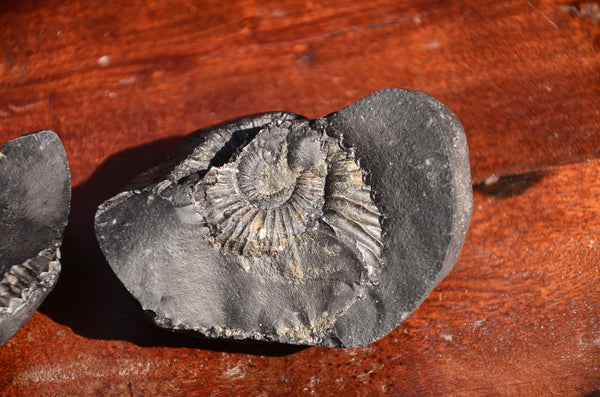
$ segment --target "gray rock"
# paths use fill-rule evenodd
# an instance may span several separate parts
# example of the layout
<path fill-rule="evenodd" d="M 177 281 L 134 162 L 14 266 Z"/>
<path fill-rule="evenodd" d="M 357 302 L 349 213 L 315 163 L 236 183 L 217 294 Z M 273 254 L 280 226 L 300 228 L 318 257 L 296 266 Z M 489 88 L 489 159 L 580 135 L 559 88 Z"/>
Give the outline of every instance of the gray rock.
<path fill-rule="evenodd" d="M 31 316 L 56 284 L 60 271 L 60 247 L 62 240 L 62 233 L 67 223 L 70 201 L 70 176 L 65 151 L 57 135 L 53 131 L 46 130 L 22 136 L 3 145 L 0 149 L 0 345 L 20 329 Z"/>
<path fill-rule="evenodd" d="M 460 122 L 444 105 L 424 93 L 392 89 L 379 91 L 335 113 L 313 121 L 294 114 L 279 112 L 252 116 L 195 133 L 182 144 L 174 160 L 142 174 L 134 184 L 101 205 L 96 214 L 95 226 L 98 242 L 114 272 L 157 325 L 217 338 L 249 339 L 337 347 L 353 347 L 371 343 L 386 335 L 411 314 L 452 268 L 463 245 L 473 207 L 467 144 Z"/>

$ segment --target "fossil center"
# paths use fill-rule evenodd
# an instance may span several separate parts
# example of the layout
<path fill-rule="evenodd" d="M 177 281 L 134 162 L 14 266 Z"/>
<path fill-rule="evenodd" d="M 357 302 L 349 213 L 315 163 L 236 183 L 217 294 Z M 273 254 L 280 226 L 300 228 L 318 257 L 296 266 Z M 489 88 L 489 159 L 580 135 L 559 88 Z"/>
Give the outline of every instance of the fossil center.
<path fill-rule="evenodd" d="M 284 134 L 275 134 L 275 139 L 262 145 L 257 141 L 259 148 L 251 147 L 246 147 L 239 162 L 237 177 L 238 187 L 249 203 L 258 208 L 271 209 L 281 206 L 290 198 L 295 188 L 297 175 L 288 165 L 287 156 L 287 143 Z"/>

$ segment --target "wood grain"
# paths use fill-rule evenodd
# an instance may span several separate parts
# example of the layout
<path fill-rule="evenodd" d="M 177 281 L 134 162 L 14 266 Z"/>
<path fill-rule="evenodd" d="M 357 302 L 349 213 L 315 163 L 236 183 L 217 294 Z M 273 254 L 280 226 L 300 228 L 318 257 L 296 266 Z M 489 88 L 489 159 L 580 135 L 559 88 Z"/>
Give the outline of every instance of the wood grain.
<path fill-rule="evenodd" d="M 600 165 L 600 4 L 596 2 L 548 1 L 436 1 L 432 0 L 352 2 L 337 0 L 323 2 L 234 0 L 218 1 L 46 1 L 0 1 L 0 144 L 27 132 L 48 128 L 58 132 L 66 147 L 74 187 L 70 222 L 64 241 L 64 270 L 57 288 L 24 328 L 0 348 L 0 395 L 307 395 L 597 395 L 600 391 Z M 271 110 L 289 110 L 315 118 L 333 111 L 386 86 L 425 90 L 447 104 L 463 122 L 468 137 L 475 192 L 475 209 L 467 243 L 454 270 L 411 317 L 387 337 L 367 347 L 346 350 L 206 341 L 158 330 L 147 322 L 109 269 L 96 244 L 91 223 L 95 208 L 141 171 L 160 161 L 181 137 L 197 129 L 239 116 Z"/>

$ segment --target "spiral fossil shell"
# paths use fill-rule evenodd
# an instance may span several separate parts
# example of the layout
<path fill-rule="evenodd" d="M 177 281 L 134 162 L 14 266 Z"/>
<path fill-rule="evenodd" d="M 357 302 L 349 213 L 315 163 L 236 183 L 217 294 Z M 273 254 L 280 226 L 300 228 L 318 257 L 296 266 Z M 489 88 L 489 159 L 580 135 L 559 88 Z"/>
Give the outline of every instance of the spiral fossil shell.
<path fill-rule="evenodd" d="M 205 207 L 204 214 L 212 232 L 212 240 L 214 244 L 227 250 L 250 256 L 281 251 L 306 232 L 320 228 L 325 232 L 332 233 L 344 244 L 355 251 L 359 258 L 371 265 L 378 263 L 382 246 L 381 241 L 380 212 L 371 199 L 371 189 L 365 182 L 365 176 L 356 159 L 353 150 L 343 147 L 337 140 L 314 128 L 306 121 L 282 121 L 266 126 L 248 143 L 232 156 L 233 160 L 220 167 L 211 167 L 197 186 L 199 199 Z"/>

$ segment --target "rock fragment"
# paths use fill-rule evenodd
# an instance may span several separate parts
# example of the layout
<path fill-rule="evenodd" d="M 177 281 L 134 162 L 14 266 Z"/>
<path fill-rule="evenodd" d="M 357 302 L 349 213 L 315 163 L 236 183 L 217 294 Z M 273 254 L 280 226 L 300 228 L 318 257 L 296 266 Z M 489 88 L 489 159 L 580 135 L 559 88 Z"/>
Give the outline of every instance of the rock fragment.
<path fill-rule="evenodd" d="M 175 160 L 143 174 L 136 183 L 99 206 L 95 222 L 98 242 L 118 278 L 159 326 L 219 338 L 249 339 L 335 347 L 351 347 L 369 344 L 386 335 L 411 314 L 452 268 L 463 245 L 473 207 L 467 144 L 463 129 L 451 111 L 435 99 L 421 92 L 393 89 L 376 92 L 335 113 L 313 121 L 292 113 L 276 112 L 244 118 L 195 133 L 183 143 Z"/>
<path fill-rule="evenodd" d="M 20 329 L 31 316 L 56 284 L 60 271 L 60 249 L 63 231 L 67 223 L 71 195 L 70 176 L 65 151 L 57 135 L 49 129 L 26 135 L 6 143 L 0 149 L 0 345 Z"/>

